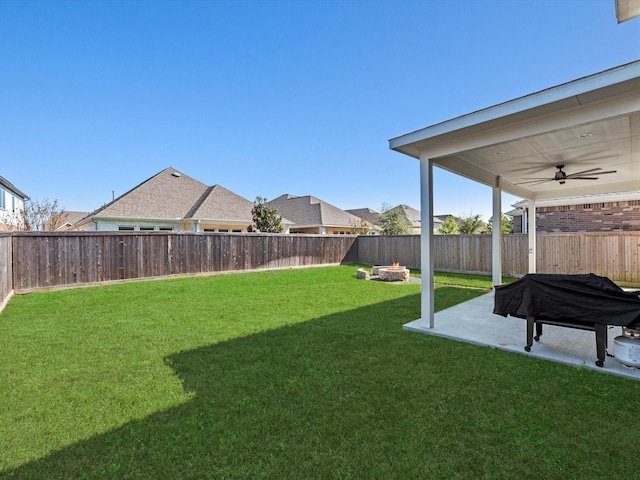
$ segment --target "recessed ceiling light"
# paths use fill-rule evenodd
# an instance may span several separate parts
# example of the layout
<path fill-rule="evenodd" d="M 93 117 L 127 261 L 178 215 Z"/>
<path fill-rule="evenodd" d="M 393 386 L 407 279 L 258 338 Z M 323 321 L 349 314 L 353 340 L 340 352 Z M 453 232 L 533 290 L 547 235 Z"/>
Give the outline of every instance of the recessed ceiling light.
<path fill-rule="evenodd" d="M 506 152 L 499 150 L 501 151 L 497 151 L 496 150 L 495 155 L 502 155 Z"/>
<path fill-rule="evenodd" d="M 579 135 L 580 138 L 584 138 L 589 137 L 593 135 L 592 133 L 583 133 Z"/>

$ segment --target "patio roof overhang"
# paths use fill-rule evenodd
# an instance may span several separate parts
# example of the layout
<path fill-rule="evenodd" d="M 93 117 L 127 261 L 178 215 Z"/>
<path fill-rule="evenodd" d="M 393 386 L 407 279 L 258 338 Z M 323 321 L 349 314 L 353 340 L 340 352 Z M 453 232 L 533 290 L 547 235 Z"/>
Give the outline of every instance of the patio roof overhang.
<path fill-rule="evenodd" d="M 433 262 L 431 253 L 433 222 L 433 183 L 432 167 L 436 166 L 492 187 L 493 193 L 493 218 L 500 219 L 502 191 L 527 199 L 531 210 L 535 212 L 535 200 L 572 197 L 590 194 L 610 193 L 640 190 L 640 60 L 456 118 L 391 139 L 389 145 L 391 149 L 420 160 L 422 224 L 424 228 L 421 242 L 423 279 L 428 279 L 422 290 L 422 318 L 430 327 L 434 326 Z M 592 173 L 597 180 L 570 180 L 562 184 L 558 181 L 531 182 L 531 178 L 553 179 L 559 165 L 564 165 L 564 171 L 568 174 L 597 168 L 615 173 L 598 176 L 597 170 Z M 492 263 L 494 285 L 501 284 L 500 228 L 494 225 Z M 535 213 L 528 216 L 529 245 L 529 272 L 535 272 Z"/>
<path fill-rule="evenodd" d="M 640 0 L 615 0 L 615 6 L 616 16 L 619 23 L 621 23 L 635 17 L 640 16 Z"/>
<path fill-rule="evenodd" d="M 526 199 L 558 198 L 597 193 L 608 193 L 640 189 L 640 62 L 633 62 L 613 69 L 491 107 L 391 139 L 389 143 L 391 149 L 418 159 L 428 157 L 436 166 Z M 538 184 L 526 184 L 529 178 L 554 177 L 557 165 L 565 165 L 564 171 L 568 174 L 593 168 L 618 171 L 617 173 L 603 176 L 596 181 L 550 182 Z"/>

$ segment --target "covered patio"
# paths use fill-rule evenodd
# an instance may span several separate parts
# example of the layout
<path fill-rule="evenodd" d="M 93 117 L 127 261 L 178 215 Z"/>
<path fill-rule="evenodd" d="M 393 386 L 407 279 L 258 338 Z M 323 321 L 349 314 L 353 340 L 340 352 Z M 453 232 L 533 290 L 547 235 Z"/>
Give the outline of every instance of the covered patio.
<path fill-rule="evenodd" d="M 523 352 L 526 341 L 524 321 L 513 318 L 504 319 L 492 313 L 492 297 L 482 297 L 484 301 L 434 315 L 433 244 L 433 168 L 438 167 L 492 187 L 493 204 L 492 275 L 494 285 L 500 285 L 502 276 L 500 229 L 502 191 L 527 200 L 530 214 L 527 219 L 529 248 L 528 271 L 536 274 L 536 240 L 535 209 L 537 200 L 566 198 L 592 194 L 640 191 L 640 62 L 634 62 L 406 134 L 389 140 L 390 148 L 420 161 L 422 234 L 421 239 L 421 267 L 423 274 L 420 320 L 406 325 L 407 329 Z M 547 350 L 553 337 L 568 335 L 546 358 L 567 363 L 592 367 L 595 357 L 594 333 L 559 327 L 546 327 L 544 342 L 535 342 L 530 355 L 538 355 Z M 636 372 L 620 365 L 611 357 L 605 364 L 604 371 Z M 568 348 L 574 338 L 588 336 L 588 344 L 575 350 Z M 518 325 L 518 338 L 500 337 L 512 323 Z M 480 339 L 492 331 L 496 332 L 495 342 Z M 585 359 L 577 352 L 584 348 L 594 352 Z M 619 332 L 609 332 L 610 344 Z"/>
<path fill-rule="evenodd" d="M 596 349 L 594 332 L 545 325 L 543 334 L 539 342 L 535 342 L 530 352 L 523 350 L 526 343 L 526 320 L 511 317 L 507 318 L 492 314 L 493 302 L 493 294 L 487 294 L 439 312 L 435 314 L 436 326 L 432 328 L 426 327 L 420 319 L 404 325 L 405 330 L 437 336 L 467 343 L 484 346 L 577 367 L 581 367 L 633 379 L 640 381 L 640 369 L 625 366 L 612 357 L 607 357 L 603 369 L 595 365 Z M 610 355 L 614 350 L 614 338 L 621 334 L 621 327 L 610 326 L 608 330 L 608 342 L 607 349 Z"/>

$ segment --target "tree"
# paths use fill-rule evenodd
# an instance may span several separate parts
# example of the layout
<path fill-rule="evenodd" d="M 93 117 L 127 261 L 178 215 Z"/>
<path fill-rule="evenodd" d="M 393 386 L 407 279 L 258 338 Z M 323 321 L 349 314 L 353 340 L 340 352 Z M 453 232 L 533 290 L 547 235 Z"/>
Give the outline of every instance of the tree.
<path fill-rule="evenodd" d="M 355 234 L 364 235 L 368 235 L 372 228 L 372 227 L 369 223 L 362 219 L 360 219 L 351 222 L 352 228 L 352 232 Z"/>
<path fill-rule="evenodd" d="M 456 218 L 453 216 L 448 216 L 444 223 L 438 228 L 438 233 L 445 235 L 452 235 L 459 234 L 460 232 L 457 222 Z"/>
<path fill-rule="evenodd" d="M 513 218 L 509 217 L 502 213 L 501 216 L 501 234 L 508 234 L 513 233 Z M 487 227 L 487 233 L 492 233 L 493 225 L 493 217 L 491 217 L 488 222 Z"/>
<path fill-rule="evenodd" d="M 251 231 L 256 230 L 265 233 L 280 233 L 283 231 L 283 227 L 281 223 L 282 219 L 282 216 L 278 215 L 276 209 L 269 206 L 266 198 L 258 196 L 254 202 L 254 206 L 252 209 L 252 216 L 254 224 L 251 227 Z"/>
<path fill-rule="evenodd" d="M 12 221 L 13 226 L 21 230 L 30 231 L 50 231 L 55 230 L 63 224 L 63 210 L 59 208 L 57 200 L 50 201 L 46 198 L 42 200 L 29 199 L 25 201 L 24 208 L 17 212 Z"/>
<path fill-rule="evenodd" d="M 478 214 L 474 215 L 470 212 L 469 216 L 461 215 L 457 220 L 458 229 L 460 234 L 474 234 L 479 233 L 485 226 L 484 222 L 481 219 L 481 215 Z"/>
<path fill-rule="evenodd" d="M 410 229 L 410 224 L 406 217 L 401 214 L 401 209 L 397 207 L 393 208 L 383 205 L 379 219 L 378 224 L 381 229 L 381 235 L 401 235 L 408 234 Z"/>

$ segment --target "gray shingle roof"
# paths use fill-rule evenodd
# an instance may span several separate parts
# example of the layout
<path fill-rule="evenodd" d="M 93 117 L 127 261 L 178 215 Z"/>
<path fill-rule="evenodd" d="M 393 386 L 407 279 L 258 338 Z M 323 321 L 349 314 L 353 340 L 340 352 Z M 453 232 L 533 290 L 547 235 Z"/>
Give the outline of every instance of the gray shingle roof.
<path fill-rule="evenodd" d="M 90 212 L 70 211 L 64 211 L 61 213 L 60 220 L 61 224 L 56 228 L 59 230 L 65 230 L 76 223 L 85 218 Z"/>
<path fill-rule="evenodd" d="M 399 205 L 391 209 L 393 211 L 397 211 L 407 219 L 410 223 L 412 227 L 421 227 L 421 215 L 420 211 L 406 205 Z"/>
<path fill-rule="evenodd" d="M 195 206 L 196 207 L 186 218 L 213 220 L 238 220 L 252 222 L 252 211 L 254 203 L 230 191 L 219 185 L 215 185 L 207 190 L 200 200 Z"/>
<path fill-rule="evenodd" d="M 170 167 L 149 178 L 108 204 L 92 213 L 90 217 L 115 218 L 183 219 L 222 220 L 230 220 L 252 222 L 251 210 L 253 206 L 252 202 L 230 191 L 219 185 L 209 187 L 203 183 Z"/>
<path fill-rule="evenodd" d="M 360 223 L 360 218 L 339 208 L 310 195 L 304 196 L 294 196 L 289 194 L 285 194 L 274 199 L 269 202 L 270 206 L 276 209 L 278 214 L 292 221 L 297 227 L 318 226 L 337 226 L 352 227 Z"/>
<path fill-rule="evenodd" d="M 374 225 L 378 223 L 380 213 L 370 208 L 359 208 L 357 209 L 351 209 L 345 210 L 349 213 L 361 218 L 367 222 Z"/>

